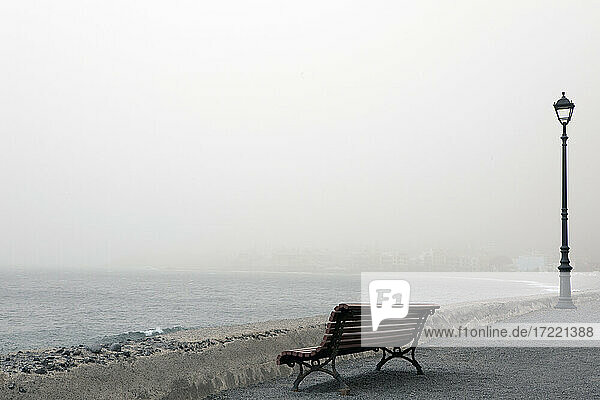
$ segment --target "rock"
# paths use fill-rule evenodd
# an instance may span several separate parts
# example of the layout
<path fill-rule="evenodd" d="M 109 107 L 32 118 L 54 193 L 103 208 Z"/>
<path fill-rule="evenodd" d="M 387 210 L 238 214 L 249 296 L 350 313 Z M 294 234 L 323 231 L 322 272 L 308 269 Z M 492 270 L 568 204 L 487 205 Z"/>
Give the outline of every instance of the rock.
<path fill-rule="evenodd" d="M 88 348 L 86 349 L 95 354 L 98 354 L 102 352 L 102 348 L 101 345 L 97 344 L 96 344 L 86 347 Z"/>
<path fill-rule="evenodd" d="M 130 351 L 123 351 L 123 355 L 126 357 L 130 357 L 131 354 Z"/>
<path fill-rule="evenodd" d="M 21 371 L 25 373 L 31 373 L 31 368 L 29 366 L 25 366 L 23 367 L 22 367 Z"/>
<path fill-rule="evenodd" d="M 41 367 L 35 370 L 33 371 L 37 374 L 46 374 L 47 372 L 46 368 Z"/>
<path fill-rule="evenodd" d="M 75 356 L 81 355 L 82 354 L 81 350 L 77 349 L 75 350 L 74 350 L 72 354 Z"/>
<path fill-rule="evenodd" d="M 114 343 L 110 346 L 109 350 L 115 352 L 120 352 L 122 348 L 120 343 Z"/>
<path fill-rule="evenodd" d="M 13 390 L 16 386 L 14 382 L 12 384 L 11 382 L 8 386 L 8 389 Z"/>

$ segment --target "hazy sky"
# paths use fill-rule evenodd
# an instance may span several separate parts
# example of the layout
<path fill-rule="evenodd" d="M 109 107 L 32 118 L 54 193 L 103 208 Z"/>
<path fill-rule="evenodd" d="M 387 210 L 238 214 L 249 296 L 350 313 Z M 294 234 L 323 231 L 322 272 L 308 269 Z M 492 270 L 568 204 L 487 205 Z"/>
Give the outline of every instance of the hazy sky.
<path fill-rule="evenodd" d="M 600 3 L 595 1 L 326 2 L 104 1 L 57 1 L 7 1 L 0 3 L 0 136 L 0 177 L 4 189 L 0 198 L 0 266 L 52 266 L 207 265 L 239 251 L 285 247 L 315 247 L 342 250 L 372 246 L 416 252 L 428 247 L 465 249 L 495 243 L 500 253 L 514 256 L 529 250 L 555 251 L 557 262 L 560 243 L 560 126 L 551 107 L 564 89 L 577 106 L 569 130 L 569 208 L 573 266 L 584 257 L 600 260 L 599 180 L 600 162 Z"/>

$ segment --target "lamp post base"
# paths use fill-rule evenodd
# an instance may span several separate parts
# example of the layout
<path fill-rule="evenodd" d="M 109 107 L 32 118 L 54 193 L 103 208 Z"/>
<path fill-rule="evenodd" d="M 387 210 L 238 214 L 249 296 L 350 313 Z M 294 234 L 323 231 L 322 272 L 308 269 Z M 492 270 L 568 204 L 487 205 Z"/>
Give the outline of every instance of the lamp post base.
<path fill-rule="evenodd" d="M 577 309 L 572 300 L 571 293 L 571 280 L 570 271 L 560 271 L 560 293 L 558 302 L 555 308 L 558 309 Z"/>
<path fill-rule="evenodd" d="M 571 298 L 566 298 L 564 299 L 559 297 L 559 301 L 558 302 L 554 308 L 557 309 L 577 309 L 577 308 L 574 304 Z"/>

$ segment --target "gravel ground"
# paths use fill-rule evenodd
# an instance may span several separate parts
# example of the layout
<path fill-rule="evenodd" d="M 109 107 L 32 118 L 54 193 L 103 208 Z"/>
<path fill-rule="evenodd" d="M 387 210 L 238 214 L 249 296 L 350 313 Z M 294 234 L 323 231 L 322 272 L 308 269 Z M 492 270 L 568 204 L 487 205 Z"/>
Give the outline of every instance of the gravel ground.
<path fill-rule="evenodd" d="M 339 362 L 337 368 L 351 388 L 350 396 L 359 399 L 378 399 L 408 397 L 416 399 L 513 398 L 531 398 L 536 399 L 565 398 L 591 399 L 600 397 L 600 348 L 596 347 L 463 347 L 421 348 L 417 350 L 417 358 L 424 368 L 425 376 L 418 376 L 405 360 L 392 360 L 379 372 L 373 371 L 378 358 L 373 357 Z M 339 399 L 338 384 L 327 375 L 316 373 L 304 380 L 298 393 L 291 392 L 293 377 L 272 380 L 258 385 L 226 391 L 210 398 L 214 400 L 221 399 Z M 580 304 L 578 310 L 545 310 L 527 314 L 505 322 L 600 322 L 600 305 L 594 303 Z"/>

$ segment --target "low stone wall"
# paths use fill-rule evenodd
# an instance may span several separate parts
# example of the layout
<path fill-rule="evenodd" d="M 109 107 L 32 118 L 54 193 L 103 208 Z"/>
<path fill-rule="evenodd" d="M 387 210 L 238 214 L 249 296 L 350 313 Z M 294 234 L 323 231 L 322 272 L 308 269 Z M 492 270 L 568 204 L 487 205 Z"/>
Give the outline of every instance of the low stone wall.
<path fill-rule="evenodd" d="M 277 377 L 290 375 L 292 371 L 288 366 L 276 366 L 275 359 L 281 350 L 317 345 L 322 339 L 326 316 L 299 319 L 274 321 L 238 326 L 182 331 L 162 336 L 159 341 L 170 344 L 149 355 L 133 355 L 103 364 L 85 363 L 61 372 L 51 372 L 43 375 L 22 373 L 0 373 L 0 399 L 45 399 L 49 400 L 90 399 L 199 399 L 226 389 L 253 384 Z M 490 323 L 553 306 L 557 300 L 556 294 L 442 306 L 430 320 L 428 324 L 470 326 L 482 323 Z M 574 295 L 576 302 L 600 300 L 600 291 L 581 293 Z"/>
<path fill-rule="evenodd" d="M 549 295 L 540 295 L 492 300 L 466 303 L 458 303 L 444 306 L 429 319 L 426 325 L 442 328 L 456 326 L 470 327 L 480 325 L 492 323 L 546 308 L 550 308 L 555 306 L 558 298 L 556 294 Z M 600 291 L 587 291 L 574 294 L 573 297 L 575 302 L 600 301 Z"/>

